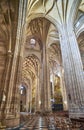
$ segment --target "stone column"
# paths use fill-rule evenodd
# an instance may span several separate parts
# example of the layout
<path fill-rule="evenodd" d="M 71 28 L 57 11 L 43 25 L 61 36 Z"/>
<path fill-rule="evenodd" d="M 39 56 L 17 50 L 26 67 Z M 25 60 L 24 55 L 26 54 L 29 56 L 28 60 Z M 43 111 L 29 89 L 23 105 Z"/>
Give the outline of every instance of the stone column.
<path fill-rule="evenodd" d="M 41 106 L 42 108 L 42 110 L 43 112 L 46 111 L 44 112 L 49 111 L 50 105 L 50 82 L 49 78 L 50 80 L 49 75 L 49 68 L 47 63 L 47 59 L 46 46 L 47 45 L 43 44 L 43 54 L 42 58 L 43 56 L 42 60 L 43 58 L 42 69 L 42 87 L 41 91 L 42 97 L 41 95 L 42 100 L 41 98 L 42 102 Z"/>
<path fill-rule="evenodd" d="M 83 95 L 84 89 L 84 81 L 83 68 L 81 59 L 79 50 L 78 45 L 75 34 L 73 30 L 72 26 L 65 24 L 67 25 L 62 25 L 60 29 L 61 31 L 60 41 L 62 56 L 64 71 L 65 81 L 65 85 L 67 90 L 67 94 L 69 102 L 69 107 L 70 117 L 75 118 L 84 117 L 84 93 Z"/>
<path fill-rule="evenodd" d="M 28 92 L 28 112 L 30 112 L 30 87 L 29 85 Z"/>
<path fill-rule="evenodd" d="M 61 67 L 60 74 L 61 74 L 60 77 L 60 85 L 62 93 L 63 106 L 64 111 L 67 111 L 68 109 L 68 104 L 66 91 L 65 85 L 64 76 L 63 69 Z"/>
<path fill-rule="evenodd" d="M 35 105 L 35 110 L 36 112 L 40 111 L 40 84 L 39 80 L 40 82 L 40 77 L 39 73 L 40 69 L 38 69 L 37 81 L 36 92 L 35 104 L 36 106 Z"/>
<path fill-rule="evenodd" d="M 26 97 L 26 112 L 28 112 L 29 106 L 29 87 L 27 87 L 26 92 L 27 90 Z"/>
<path fill-rule="evenodd" d="M 1 108 L 0 107 L 1 111 L 1 114 L 0 112 L 1 116 L 1 120 L 3 120 L 5 116 L 5 113 L 4 113 L 6 105 L 8 95 L 8 91 L 6 90 L 9 90 L 9 84 L 10 78 L 11 66 L 12 54 L 13 53 L 9 52 L 8 53 L 7 61 L 6 68 L 4 75 L 3 86 L 4 86 L 2 99 Z M 5 99 L 3 101 L 3 99 L 5 95 Z"/>
<path fill-rule="evenodd" d="M 24 3 L 23 0 L 20 0 L 19 5 L 19 15 L 18 22 L 17 35 L 16 40 L 15 49 L 12 62 L 11 67 L 10 64 L 11 60 L 9 60 L 8 64 L 9 64 L 7 68 L 8 68 L 7 71 L 6 75 L 8 75 L 7 77 L 7 81 L 9 77 L 9 82 L 6 83 L 5 81 L 5 83 L 7 87 L 6 88 L 4 84 L 4 91 L 6 90 L 7 95 L 6 97 L 5 106 L 3 106 L 2 116 L 4 119 L 5 120 L 6 120 L 7 125 L 11 126 L 9 127 L 16 125 L 20 124 L 19 123 L 19 118 L 16 119 L 15 114 L 14 116 L 13 114 L 14 118 L 9 117 L 9 118 L 7 121 L 6 119 L 10 114 L 11 103 L 13 96 L 12 98 L 14 86 L 16 90 L 16 85 L 15 78 L 17 78 L 16 73 L 16 68 L 18 71 L 17 66 L 19 61 L 22 57 L 19 56 L 20 52 L 20 49 L 22 37 L 21 37 L 23 32 L 22 28 L 23 29 L 24 18 L 22 18 L 26 16 L 24 15 L 23 15 L 26 10 L 25 6 L 26 4 L 26 0 L 25 1 Z M 10 123 L 13 122 L 15 123 Z M 23 10 L 24 8 L 24 12 Z M 10 54 L 10 51 L 9 52 Z"/>
<path fill-rule="evenodd" d="M 42 58 L 43 56 L 42 60 L 43 58 L 42 69 L 42 75 L 41 73 L 42 77 L 42 84 L 41 88 L 42 86 L 41 91 L 42 97 L 41 95 L 42 100 L 41 98 L 42 101 L 41 106 L 43 111 L 48 111 L 50 104 L 49 106 L 50 100 L 49 102 L 50 96 L 50 82 L 49 78 L 50 80 L 49 75 L 49 68 L 47 62 L 47 55 L 46 50 L 46 46 L 44 43 L 43 48 L 43 54 Z M 48 94 L 49 94 L 49 95 L 48 96 Z"/>
<path fill-rule="evenodd" d="M 40 65 L 39 70 L 39 111 L 41 112 L 43 108 L 44 104 L 43 105 L 44 101 L 43 103 L 43 97 L 42 99 L 43 95 L 43 91 L 42 93 L 43 89 L 43 76 L 42 65 Z"/>
<path fill-rule="evenodd" d="M 29 92 L 30 90 L 30 96 L 29 94 L 30 100 L 29 98 L 30 104 L 30 108 L 29 112 L 31 113 L 32 109 L 32 88 L 30 88 Z"/>
<path fill-rule="evenodd" d="M 43 45 L 43 61 L 42 65 L 43 73 L 43 84 L 42 82 L 43 86 L 42 85 L 43 89 L 43 92 L 42 90 L 43 95 L 42 98 L 44 98 L 43 101 L 44 106 L 42 107 L 44 107 L 43 110 L 44 112 L 44 110 L 47 111 L 48 102 L 48 98 L 47 95 L 48 97 L 47 88 L 47 71 L 46 58 L 46 42 L 44 42 Z"/>
<path fill-rule="evenodd" d="M 48 34 L 47 29 L 48 31 L 47 25 L 48 23 L 44 21 L 43 24 L 42 39 L 43 46 L 42 53 L 42 84 L 41 89 L 42 87 L 41 92 L 41 101 L 42 99 L 41 107 L 43 112 L 49 111 L 49 105 L 50 107 L 49 102 L 49 96 L 50 95 L 49 88 L 49 82 L 51 82 L 47 79 L 49 79 L 48 75 L 49 73 L 49 69 L 46 67 L 48 67 L 47 62 L 48 64 L 47 59 L 47 50 L 46 46 L 47 32 Z M 48 91 L 49 93 L 49 94 L 48 96 Z"/>
<path fill-rule="evenodd" d="M 48 100 L 48 107 L 47 105 L 48 109 L 47 107 L 48 111 L 51 111 L 51 97 L 50 90 L 51 92 L 50 85 L 50 74 L 49 61 L 48 53 L 47 46 L 46 47 L 46 55 L 47 59 L 46 60 L 47 72 L 47 88 Z"/>
<path fill-rule="evenodd" d="M 41 108 L 40 106 L 41 112 L 44 110 L 45 106 L 45 99 L 44 92 L 43 79 L 43 65 L 41 65 L 40 73 L 40 77 L 41 87 L 40 92 L 41 90 Z"/>
<path fill-rule="evenodd" d="M 20 45 L 21 47 L 20 43 L 21 37 L 20 35 L 22 34 L 22 30 L 21 27 L 21 25 L 19 25 L 20 27 L 17 28 L 21 30 L 19 30 L 17 30 L 17 36 L 16 41 L 17 45 L 16 43 L 15 48 L 13 60 L 11 70 L 10 80 L 9 85 L 8 98 L 7 96 L 6 109 L 5 107 L 6 116 L 8 116 L 13 113 L 8 112 L 10 111 L 12 98 L 15 99 L 15 97 L 13 96 L 15 96 L 13 92 L 13 90 L 14 90 L 18 89 L 16 88 L 17 84 L 20 84 L 21 80 L 21 73 L 19 73 L 19 70 L 21 70 L 22 57 L 18 55 L 20 55 Z"/>
<path fill-rule="evenodd" d="M 52 74 L 52 88 L 53 98 L 54 100 L 54 89 L 55 85 L 54 80 L 55 82 L 55 76 L 53 72 Z"/>
<path fill-rule="evenodd" d="M 36 77 L 37 79 L 36 78 L 37 81 L 35 93 L 35 112 L 38 111 L 39 103 L 38 95 L 39 93 L 38 94 L 39 87 L 38 89 L 39 85 L 38 87 L 39 83 L 38 80 L 38 76 Z"/>
<path fill-rule="evenodd" d="M 17 118 L 19 118 L 20 114 L 19 116 L 20 108 L 20 87 L 19 89 L 20 84 L 16 84 L 15 95 L 14 94 L 13 105 L 13 109 L 11 114 L 15 116 Z"/>

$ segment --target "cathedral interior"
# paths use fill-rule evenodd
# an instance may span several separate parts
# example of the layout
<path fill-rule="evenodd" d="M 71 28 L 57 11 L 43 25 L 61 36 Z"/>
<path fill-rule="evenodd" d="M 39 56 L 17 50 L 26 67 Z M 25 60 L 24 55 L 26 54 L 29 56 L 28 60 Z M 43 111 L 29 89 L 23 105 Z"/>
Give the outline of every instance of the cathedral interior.
<path fill-rule="evenodd" d="M 84 130 L 84 0 L 0 0 L 0 129 L 5 130 L 43 130 Z"/>

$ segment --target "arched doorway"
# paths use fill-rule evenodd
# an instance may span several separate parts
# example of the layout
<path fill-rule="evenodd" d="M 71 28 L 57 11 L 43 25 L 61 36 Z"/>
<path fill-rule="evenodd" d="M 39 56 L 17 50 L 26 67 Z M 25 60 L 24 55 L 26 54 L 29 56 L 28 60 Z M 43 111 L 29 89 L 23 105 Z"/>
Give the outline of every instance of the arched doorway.
<path fill-rule="evenodd" d="M 50 91 L 52 91 L 50 86 L 50 78 L 53 73 L 54 77 L 60 74 L 60 80 L 59 84 L 61 96 L 63 98 L 60 100 L 64 102 L 62 104 L 64 108 L 66 106 L 64 109 L 67 109 L 67 100 L 66 95 L 66 91 L 64 83 L 63 72 L 61 53 L 59 39 L 59 34 L 55 26 L 46 19 L 44 18 L 36 18 L 30 22 L 29 26 L 27 29 L 27 35 L 28 33 L 26 40 L 25 46 L 24 57 L 26 57 L 24 61 L 23 70 L 26 74 L 24 75 L 27 75 L 26 78 L 29 74 L 30 79 L 32 79 L 32 76 L 31 76 L 33 73 L 33 77 L 37 78 L 35 80 L 37 80 L 38 70 L 36 66 L 38 66 L 39 65 L 34 63 L 35 59 L 30 57 L 33 57 L 35 55 L 37 56 L 41 64 L 40 67 L 39 73 L 40 77 L 39 78 L 40 84 L 38 83 L 35 84 L 37 85 L 33 85 L 32 89 L 31 90 L 32 94 L 30 95 L 34 96 L 32 98 L 32 110 L 31 110 L 33 113 L 35 106 L 35 97 L 36 87 L 33 87 L 35 86 L 39 86 L 38 92 L 40 97 L 38 101 L 39 102 L 41 102 L 37 104 L 39 105 L 41 109 L 51 109 L 51 104 L 52 104 L 50 100 L 52 100 L 52 96 Z M 24 69 L 27 65 L 29 67 L 25 69 Z M 54 89 L 55 87 L 55 81 L 53 81 L 54 83 Z M 44 98 L 46 99 L 43 99 L 43 95 L 44 94 L 45 95 Z M 66 105 L 64 105 L 64 103 L 66 100 Z M 39 93 L 39 91 L 40 89 L 41 93 Z M 54 91 L 53 93 L 53 98 L 54 96 Z M 33 83 L 34 81 L 34 79 L 33 78 Z M 46 26 L 46 30 L 45 28 Z M 33 65 L 35 64 L 35 66 Z M 43 94 L 42 93 L 43 92 L 44 92 Z M 32 80 L 31 81 L 32 83 Z M 35 81 L 36 82 L 38 81 Z"/>
<path fill-rule="evenodd" d="M 28 87 L 27 89 L 27 93 L 26 98 L 27 96 L 26 100 L 27 112 L 34 113 L 38 108 L 39 110 L 39 103 L 38 103 L 40 99 L 40 91 L 39 78 L 40 64 L 38 58 L 35 54 L 33 54 L 34 52 L 27 53 L 27 50 L 26 51 L 26 57 L 24 59 L 22 73 L 22 82 L 26 83 Z M 25 49 L 29 49 L 30 51 L 31 46 L 29 42 L 29 44 L 30 48 L 25 48 Z M 33 47 L 33 51 L 35 51 L 34 49 Z M 32 46 L 34 46 L 33 44 Z"/>

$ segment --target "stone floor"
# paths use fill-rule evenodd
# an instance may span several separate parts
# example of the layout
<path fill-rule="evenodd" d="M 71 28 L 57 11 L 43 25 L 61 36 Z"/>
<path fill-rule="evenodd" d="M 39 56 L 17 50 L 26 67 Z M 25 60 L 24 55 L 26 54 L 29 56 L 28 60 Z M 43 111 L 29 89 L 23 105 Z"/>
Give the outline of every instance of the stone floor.
<path fill-rule="evenodd" d="M 30 124 L 25 124 L 22 129 L 21 127 L 20 130 L 48 130 L 48 129 L 45 118 L 43 117 L 38 117 L 38 119 L 34 121 Z"/>
<path fill-rule="evenodd" d="M 16 128 L 10 128 L 6 130 L 55 130 L 57 129 L 53 126 L 49 128 L 48 127 L 45 117 L 36 117 L 38 118 L 34 119 L 29 122 L 29 121 L 24 124 L 23 126 Z"/>
<path fill-rule="evenodd" d="M 63 116 L 63 118 L 61 115 L 61 117 L 56 114 L 55 116 L 55 114 L 51 114 L 51 115 L 44 116 L 38 115 L 28 115 L 22 116 L 22 122 L 20 122 L 21 126 L 20 124 L 17 128 L 9 128 L 5 130 L 84 130 L 84 124 L 82 121 L 80 125 L 80 122 L 74 121 L 74 122 L 72 121 L 68 118 Z"/>

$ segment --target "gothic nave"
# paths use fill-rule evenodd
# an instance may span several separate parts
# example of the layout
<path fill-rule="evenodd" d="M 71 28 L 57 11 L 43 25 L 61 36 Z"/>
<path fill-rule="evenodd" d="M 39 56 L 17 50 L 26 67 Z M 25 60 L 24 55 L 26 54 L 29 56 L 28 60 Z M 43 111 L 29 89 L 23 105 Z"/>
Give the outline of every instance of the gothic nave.
<path fill-rule="evenodd" d="M 36 130 L 34 129 L 43 130 L 84 130 L 84 0 L 0 0 L 0 129 L 5 130 L 28 130 Z"/>

